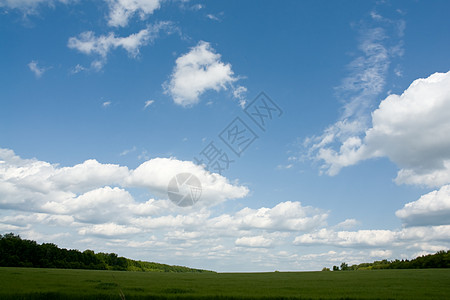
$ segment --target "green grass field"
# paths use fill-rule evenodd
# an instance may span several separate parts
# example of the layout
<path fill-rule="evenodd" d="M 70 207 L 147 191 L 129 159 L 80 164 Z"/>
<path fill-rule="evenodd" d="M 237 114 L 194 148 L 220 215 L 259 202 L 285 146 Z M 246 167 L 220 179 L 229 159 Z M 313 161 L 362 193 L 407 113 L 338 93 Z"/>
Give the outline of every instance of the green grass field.
<path fill-rule="evenodd" d="M 329 272 L 222 273 L 152 273 L 112 271 L 12 268 L 1 267 L 0 272 L 0 299 L 121 299 L 120 290 L 123 294 L 122 299 L 440 299 L 450 299 L 450 269 L 377 270 L 367 271 Z"/>

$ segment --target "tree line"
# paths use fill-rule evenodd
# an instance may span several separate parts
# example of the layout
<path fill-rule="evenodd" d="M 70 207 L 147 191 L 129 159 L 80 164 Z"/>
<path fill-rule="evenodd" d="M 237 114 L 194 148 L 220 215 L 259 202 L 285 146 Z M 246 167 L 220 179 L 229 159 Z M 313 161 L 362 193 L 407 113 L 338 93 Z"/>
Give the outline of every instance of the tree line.
<path fill-rule="evenodd" d="M 371 263 L 362 263 L 357 265 L 353 265 L 349 266 L 347 263 L 343 262 L 340 266 L 333 266 L 332 270 L 335 271 L 367 270 L 382 269 L 415 269 L 438 268 L 450 268 L 450 250 L 446 251 L 440 251 L 434 254 L 424 255 L 411 260 L 398 260 L 398 259 L 389 261 L 385 259 L 380 261 L 375 261 Z M 330 271 L 330 268 L 324 268 L 323 271 Z"/>
<path fill-rule="evenodd" d="M 56 245 L 52 243 L 47 243 L 39 244 L 32 240 L 23 239 L 18 235 L 11 233 L 0 235 L 0 266 L 5 267 L 24 267 L 47 268 L 82 269 L 107 270 L 133 271 L 154 272 L 212 272 L 180 266 L 174 266 L 150 262 L 132 260 L 124 257 L 120 257 L 114 253 L 96 253 L 91 250 L 86 250 L 82 252 L 78 250 L 60 248 Z"/>

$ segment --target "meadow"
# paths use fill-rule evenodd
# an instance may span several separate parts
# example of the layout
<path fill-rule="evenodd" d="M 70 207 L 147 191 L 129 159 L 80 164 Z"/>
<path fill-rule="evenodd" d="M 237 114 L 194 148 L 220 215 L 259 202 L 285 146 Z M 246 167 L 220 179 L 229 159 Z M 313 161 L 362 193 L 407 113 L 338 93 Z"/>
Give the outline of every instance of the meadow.
<path fill-rule="evenodd" d="M 232 273 L 183 273 L 139 272 L 24 268 L 0 267 L 0 299 L 196 299 L 440 299 L 450 299 L 450 269 L 371 270 L 367 271 L 313 272 Z"/>

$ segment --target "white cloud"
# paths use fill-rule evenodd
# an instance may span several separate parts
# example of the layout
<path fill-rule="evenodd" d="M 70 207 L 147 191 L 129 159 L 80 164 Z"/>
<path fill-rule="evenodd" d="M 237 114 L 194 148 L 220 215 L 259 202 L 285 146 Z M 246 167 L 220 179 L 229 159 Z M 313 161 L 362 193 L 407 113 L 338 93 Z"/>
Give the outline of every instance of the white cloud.
<path fill-rule="evenodd" d="M 196 11 L 197 11 L 204 8 L 204 5 L 200 4 L 195 4 L 191 6 L 190 9 Z"/>
<path fill-rule="evenodd" d="M 150 259 L 168 261 L 180 255 L 185 259 L 187 253 L 192 259 L 205 260 L 229 261 L 248 253 L 253 253 L 255 261 L 262 259 L 260 250 L 288 243 L 291 235 L 300 231 L 308 232 L 326 224 L 327 213 L 317 209 L 303 206 L 298 202 L 283 202 L 269 208 L 244 208 L 233 214 L 217 214 L 211 205 L 222 201 L 244 197 L 248 193 L 248 189 L 217 174 L 211 174 L 191 162 L 185 162 L 171 158 L 156 158 L 142 164 L 134 170 L 114 164 L 102 164 L 93 159 L 74 166 L 62 167 L 34 159 L 21 159 L 10 150 L 0 149 L 0 230 L 11 231 L 33 239 L 55 238 L 50 241 L 65 247 L 84 249 L 88 248 L 146 258 L 135 253 L 142 253 L 142 246 L 156 255 Z M 184 208 L 178 207 L 166 199 L 167 181 L 178 172 L 191 172 L 201 180 L 204 195 L 195 206 Z M 150 199 L 146 196 L 135 198 L 136 189 L 142 191 L 143 187 L 154 195 L 161 195 L 161 200 Z"/>
<path fill-rule="evenodd" d="M 370 14 L 371 17 L 376 20 L 383 20 L 384 18 L 375 11 L 371 11 Z"/>
<path fill-rule="evenodd" d="M 123 225 L 119 225 L 114 223 L 107 223 L 103 224 L 98 224 L 81 228 L 79 231 L 79 235 L 88 235 L 101 236 L 114 237 L 126 235 L 127 236 L 135 234 L 141 231 L 139 228 L 132 227 L 128 227 Z"/>
<path fill-rule="evenodd" d="M 406 226 L 435 225 L 450 225 L 450 185 L 446 185 L 437 190 L 436 190 L 422 196 L 416 201 L 408 203 L 401 209 L 396 212 L 396 216 L 400 218 Z"/>
<path fill-rule="evenodd" d="M 213 267 L 219 270 L 269 270 L 282 269 L 291 270 L 320 269 L 326 264 L 337 264 L 343 261 L 358 263 L 392 255 L 396 257 L 410 258 L 416 253 L 432 252 L 450 247 L 450 225 L 436 226 L 407 227 L 400 230 L 365 230 L 351 231 L 338 229 L 357 225 L 356 220 L 348 219 L 335 226 L 327 227 L 328 212 L 293 201 L 285 201 L 270 207 L 251 208 L 245 207 L 236 212 L 221 213 L 221 206 L 211 206 L 222 201 L 244 197 L 249 190 L 216 174 L 211 174 L 191 162 L 182 161 L 172 158 L 156 158 L 143 163 L 134 170 L 114 164 L 102 164 L 93 159 L 74 166 L 62 167 L 34 159 L 21 159 L 10 150 L 0 149 L 0 230 L 12 231 L 28 238 L 53 242 L 63 247 L 111 252 L 140 259 L 184 264 L 188 258 L 193 266 Z M 165 199 L 168 179 L 180 172 L 194 173 L 201 181 L 206 198 L 191 207 L 181 208 Z M 314 250 L 321 245 L 350 249 L 338 252 L 331 248 L 329 252 L 306 254 Z M 161 195 L 160 200 L 153 199 L 141 188 L 148 189 L 149 193 L 156 196 Z M 415 212 L 419 210 L 417 205 L 407 206 Z M 298 247 L 302 247 L 300 256 Z"/>
<path fill-rule="evenodd" d="M 304 234 L 295 238 L 294 245 L 330 245 L 342 247 L 357 248 L 392 247 L 403 248 L 401 247 L 416 248 L 426 245 L 429 242 L 444 242 L 449 245 L 450 233 L 450 225 L 443 225 L 441 226 L 421 226 L 405 228 L 398 230 L 369 230 L 347 231 L 336 231 L 331 229 L 323 228 L 312 233 Z"/>
<path fill-rule="evenodd" d="M 38 62 L 33 60 L 28 65 L 29 69 L 35 74 L 36 78 L 40 78 L 45 72 L 47 69 L 43 67 L 39 67 L 38 64 Z"/>
<path fill-rule="evenodd" d="M 145 100 L 144 110 L 155 102 L 154 100 L 147 100 L 146 102 Z"/>
<path fill-rule="evenodd" d="M 336 229 L 349 229 L 355 227 L 361 223 L 355 219 L 346 219 L 345 221 L 341 222 L 333 227 Z"/>
<path fill-rule="evenodd" d="M 149 33 L 148 29 L 144 29 L 127 37 L 116 37 L 114 33 L 111 33 L 106 36 L 103 35 L 98 37 L 91 31 L 84 32 L 79 35 L 79 37 L 71 37 L 68 42 L 68 47 L 79 51 L 86 54 L 98 54 L 103 57 L 106 57 L 109 51 L 118 47 L 123 47 L 130 55 L 135 57 L 139 52 L 140 47 L 148 43 L 149 37 Z"/>
<path fill-rule="evenodd" d="M 207 14 L 206 17 L 211 20 L 218 21 L 220 21 L 220 19 L 216 16 L 212 14 Z"/>
<path fill-rule="evenodd" d="M 361 45 L 367 57 L 366 61 L 358 59 L 353 62 L 356 67 L 364 66 L 361 73 L 348 77 L 342 85 L 342 89 L 348 92 L 357 91 L 356 96 L 344 106 L 343 118 L 326 130 L 322 136 L 306 140 L 313 158 L 323 162 L 322 168 L 328 175 L 336 175 L 344 167 L 354 165 L 363 160 L 376 157 L 387 157 L 400 168 L 395 180 L 397 184 L 411 184 L 437 187 L 450 183 L 450 139 L 446 138 L 450 135 L 450 73 L 436 73 L 426 78 L 416 80 L 400 95 L 391 94 L 380 103 L 378 108 L 371 113 L 371 127 L 367 125 L 369 118 L 366 112 L 371 102 L 367 100 L 379 94 L 384 86 L 387 69 L 393 55 L 401 55 L 403 51 L 400 43 L 390 48 L 385 47 L 382 42 L 387 38 L 379 28 L 374 36 L 380 41 L 375 42 L 365 39 Z M 403 36 L 404 22 L 393 22 L 373 14 L 377 19 L 396 26 L 399 36 Z M 337 140 L 340 145 L 337 150 L 332 146 Z"/>
<path fill-rule="evenodd" d="M 288 201 L 286 202 L 281 202 L 272 208 L 267 208 L 263 207 L 259 209 L 244 208 L 232 216 L 225 214 L 211 220 L 211 226 L 218 228 L 220 227 L 230 229 L 234 227 L 237 230 L 260 229 L 271 231 L 309 231 L 315 228 L 325 225 L 328 214 L 318 209 L 309 206 L 305 207 L 299 202 L 294 202 Z"/>
<path fill-rule="evenodd" d="M 206 172 L 201 166 L 197 165 L 192 162 L 166 158 L 156 158 L 145 162 L 133 171 L 128 179 L 128 185 L 148 188 L 160 196 L 167 195 L 167 186 L 170 180 L 176 175 L 180 173 L 189 173 L 193 174 L 200 180 L 202 187 L 202 194 L 199 205 L 210 205 L 219 203 L 229 199 L 235 199 L 244 197 L 248 192 L 247 187 L 230 184 L 226 178 L 218 174 Z"/>
<path fill-rule="evenodd" d="M 73 217 L 68 215 L 63 215 L 43 213 L 31 213 L 9 212 L 10 214 L 4 216 L 0 216 L 0 231 L 8 231 L 12 232 L 21 231 L 28 231 L 32 229 L 38 227 L 33 225 L 39 224 L 41 226 L 65 228 L 72 226 L 76 223 Z M 10 227 L 10 229 L 6 228 Z"/>
<path fill-rule="evenodd" d="M 123 156 L 128 155 L 128 154 L 136 151 L 137 150 L 136 146 L 134 146 L 130 149 L 126 149 L 119 154 L 119 156 Z"/>
<path fill-rule="evenodd" d="M 216 90 L 214 91 L 226 90 L 230 84 L 237 80 L 234 76 L 234 74 L 229 63 L 226 64 L 221 61 L 221 55 L 215 52 L 208 42 L 201 41 L 187 53 L 177 58 L 175 67 L 171 76 L 170 81 L 164 84 L 165 92 L 171 95 L 175 103 L 182 106 L 191 106 L 197 104 L 201 95 L 208 90 Z"/>
<path fill-rule="evenodd" d="M 231 184 L 226 178 L 210 174 L 192 163 L 169 158 L 152 159 L 133 170 L 114 164 L 103 164 L 91 159 L 75 166 L 63 167 L 34 159 L 25 160 L 17 156 L 10 150 L 0 149 L 0 230 L 12 231 L 28 238 L 45 240 L 66 247 L 119 253 L 126 256 L 183 264 L 188 257 L 193 266 L 213 266 L 219 270 L 268 270 L 283 269 L 290 270 L 321 269 L 325 264 L 356 263 L 389 257 L 411 258 L 416 253 L 429 253 L 450 247 L 450 225 L 409 227 L 398 230 L 341 230 L 358 224 L 354 219 L 348 219 L 334 226 L 327 227 L 328 212 L 293 201 L 282 202 L 270 207 L 252 208 L 246 207 L 236 212 L 224 214 L 209 205 L 235 197 L 245 196 L 249 190 L 235 183 Z M 206 203 L 188 208 L 178 208 L 165 198 L 166 181 L 173 174 L 186 171 L 192 173 L 200 178 L 207 194 Z M 140 187 L 147 188 L 153 195 L 164 194 L 162 200 L 135 198 L 133 191 Z M 306 253 L 317 250 L 316 246 L 343 247 L 346 251 L 336 252 L 332 247 L 328 253 Z M 421 212 L 424 205 L 406 205 L 409 213 Z M 427 205 L 446 195 L 448 190 L 440 195 L 433 195 L 433 200 L 425 201 Z M 230 197 L 225 199 L 215 199 L 218 197 Z M 300 256 L 298 247 L 302 247 Z"/>
<path fill-rule="evenodd" d="M 187 231 L 185 232 L 197 231 L 201 231 L 205 233 L 206 225 L 210 216 L 210 212 L 204 209 L 196 210 L 192 210 L 188 213 L 186 213 L 186 210 L 182 210 L 174 209 L 173 212 L 180 212 L 177 214 L 173 214 L 154 216 L 143 216 L 134 218 L 130 220 L 130 224 L 137 227 L 142 228 L 149 230 L 161 229 L 170 230 L 178 230 L 182 229 Z"/>
<path fill-rule="evenodd" d="M 25 14 L 36 14 L 37 12 L 37 8 L 42 5 L 47 5 L 45 6 L 53 7 L 55 4 L 60 3 L 67 4 L 71 2 L 74 2 L 74 0 L 0 0 L 0 8 L 3 7 L 11 9 L 17 9 L 21 11 Z"/>
<path fill-rule="evenodd" d="M 105 107 L 109 107 L 111 105 L 111 101 L 106 101 L 102 103 L 102 106 Z"/>
<path fill-rule="evenodd" d="M 415 80 L 401 95 L 392 94 L 382 101 L 379 106 L 372 114 L 372 127 L 366 130 L 364 139 L 354 136 L 345 140 L 338 152 L 328 148 L 322 148 L 319 152 L 319 157 L 324 160 L 328 170 L 328 174 L 333 175 L 337 174 L 342 167 L 353 165 L 365 159 L 376 157 L 387 157 L 401 168 L 398 173 L 396 180 L 398 184 L 412 184 L 432 186 L 441 186 L 450 182 L 450 132 L 450 72 L 445 73 L 435 73 L 427 78 Z"/>
<path fill-rule="evenodd" d="M 109 5 L 108 24 L 109 26 L 118 27 L 123 27 L 127 26 L 130 19 L 137 14 L 142 21 L 149 15 L 153 14 L 155 10 L 159 9 L 163 0 L 103 0 Z M 79 0 L 0 0 L 0 8 L 3 7 L 10 9 L 17 9 L 21 11 L 25 14 L 36 14 L 39 7 L 43 6 L 52 7 L 59 3 L 66 4 L 77 2 Z"/>
<path fill-rule="evenodd" d="M 234 99 L 235 97 L 238 101 L 239 99 L 239 104 L 244 110 L 247 100 L 246 102 L 246 97 L 245 95 L 247 91 L 247 88 L 239 85 L 235 89 L 234 87 L 233 93 Z"/>
<path fill-rule="evenodd" d="M 372 128 L 366 132 L 365 143 L 371 156 L 387 156 L 401 168 L 396 179 L 396 183 L 419 184 L 433 186 L 440 186 L 450 182 L 450 129 L 450 72 L 445 73 L 436 73 L 424 79 L 416 79 L 402 95 L 391 95 L 381 102 L 379 108 L 372 113 Z"/>
<path fill-rule="evenodd" d="M 371 250 L 370 252 L 370 256 L 372 257 L 386 259 L 390 257 L 391 257 L 393 252 L 390 250 Z"/>
<path fill-rule="evenodd" d="M 291 164 L 283 165 L 279 164 L 281 165 L 277 165 L 277 169 L 281 170 L 290 169 L 295 165 Z"/>
<path fill-rule="evenodd" d="M 321 244 L 342 246 L 346 247 L 363 246 L 369 246 L 376 247 L 388 245 L 395 241 L 395 233 L 389 230 L 370 230 L 348 231 L 336 231 L 323 228 L 316 233 L 306 234 L 295 238 L 294 244 L 298 245 L 311 244 Z"/>
<path fill-rule="evenodd" d="M 273 241 L 263 236 L 254 236 L 250 237 L 243 237 L 236 239 L 235 244 L 237 246 L 245 247 L 249 247 L 264 248 L 271 247 L 273 243 Z"/>
<path fill-rule="evenodd" d="M 114 164 L 102 164 L 95 160 L 91 159 L 79 164 L 69 167 L 58 168 L 56 167 L 52 168 L 51 172 L 46 179 L 52 186 L 60 190 L 69 191 L 76 193 L 85 192 L 100 187 L 110 185 L 123 185 L 124 182 L 129 175 L 129 171 L 127 167 L 121 166 Z"/>
<path fill-rule="evenodd" d="M 171 178 L 181 172 L 190 172 L 200 179 L 203 191 L 198 206 L 210 206 L 231 199 L 242 198 L 249 192 L 246 187 L 231 183 L 223 176 L 205 171 L 202 167 L 191 162 L 187 162 L 174 159 L 156 158 L 143 163 L 134 170 L 130 170 L 126 167 L 113 164 L 102 164 L 94 160 L 88 160 L 80 164 L 70 167 L 62 167 L 33 159 L 24 160 L 15 155 L 13 151 L 5 149 L 0 149 L 0 159 L 4 161 L 0 166 L 0 207 L 26 211 L 62 213 L 68 213 L 73 212 L 74 207 L 82 206 L 82 203 L 98 200 L 98 205 L 103 205 L 103 201 L 116 201 L 116 207 L 121 207 L 120 201 L 126 204 L 130 211 L 134 211 L 137 205 L 148 210 L 145 206 L 134 202 L 125 189 L 132 187 L 138 187 L 145 188 L 163 199 L 167 199 L 167 186 Z M 154 205 L 154 202 L 150 202 L 145 205 Z M 82 213 L 88 216 L 87 210 Z"/>
<path fill-rule="evenodd" d="M 402 41 L 402 32 L 398 29 L 404 27 L 404 21 L 392 21 L 385 18 L 375 18 L 378 26 L 362 30 L 360 34 L 360 42 L 358 46 L 360 53 L 349 65 L 350 74 L 345 78 L 337 89 L 338 95 L 344 102 L 343 111 L 338 121 L 330 126 L 319 136 L 315 136 L 305 139 L 304 145 L 308 150 L 307 156 L 311 159 L 324 162 L 321 169 L 330 175 L 336 175 L 343 166 L 351 165 L 364 158 L 364 153 L 357 151 L 361 144 L 361 136 L 370 125 L 370 117 L 369 110 L 385 87 L 388 73 L 392 60 L 403 54 Z"/>
<path fill-rule="evenodd" d="M 87 31 L 82 33 L 77 37 L 73 37 L 69 38 L 68 43 L 69 48 L 77 50 L 82 53 L 88 55 L 94 55 L 98 57 L 91 63 L 91 68 L 95 70 L 100 70 L 106 62 L 109 52 L 119 47 L 124 49 L 128 53 L 130 57 L 136 58 L 139 54 L 140 48 L 153 42 L 159 35 L 161 31 L 165 31 L 170 35 L 174 29 L 173 23 L 165 21 L 166 22 L 160 22 L 153 25 L 148 25 L 147 28 L 143 29 L 138 32 L 125 37 L 116 37 L 114 33 L 112 32 L 107 35 L 101 35 L 97 37 L 92 31 Z"/>
<path fill-rule="evenodd" d="M 129 218 L 134 207 L 138 205 L 129 193 L 123 189 L 106 186 L 104 187 L 89 191 L 75 198 L 64 199 L 63 201 L 53 201 L 44 203 L 41 207 L 45 211 L 62 215 L 71 215 L 77 222 L 88 223 L 105 223 L 109 221 L 125 221 Z"/>
<path fill-rule="evenodd" d="M 83 71 L 86 71 L 86 68 L 83 66 L 79 64 L 78 64 L 70 70 L 71 75 L 72 74 L 76 74 L 79 73 Z"/>
<path fill-rule="evenodd" d="M 142 20 L 145 19 L 147 16 L 153 14 L 154 11 L 160 8 L 162 0 L 105 0 L 108 2 L 110 11 L 108 18 L 108 25 L 116 27 L 124 27 L 128 25 L 128 22 L 131 17 L 133 17 L 137 12 Z"/>
<path fill-rule="evenodd" d="M 138 156 L 138 159 L 141 160 L 149 160 L 150 158 L 149 154 L 147 150 L 143 150 Z"/>

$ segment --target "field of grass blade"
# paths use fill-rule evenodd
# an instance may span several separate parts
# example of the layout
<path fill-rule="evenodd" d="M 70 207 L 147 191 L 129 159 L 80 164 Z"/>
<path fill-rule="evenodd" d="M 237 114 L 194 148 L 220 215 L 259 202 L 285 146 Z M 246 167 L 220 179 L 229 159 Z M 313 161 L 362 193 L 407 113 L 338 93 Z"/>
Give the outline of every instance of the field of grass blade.
<path fill-rule="evenodd" d="M 285 272 L 263 273 L 150 273 L 134 272 L 20 268 L 0 268 L 0 299 L 99 299 L 211 299 L 229 300 L 242 299 L 362 299 L 450 299 L 450 269 L 376 270 L 370 271 L 326 272 Z"/>

